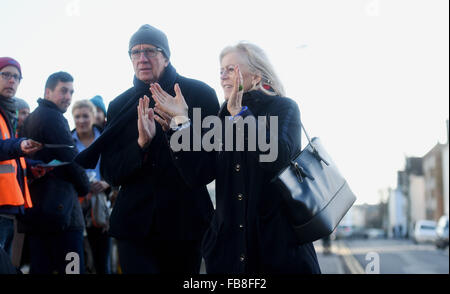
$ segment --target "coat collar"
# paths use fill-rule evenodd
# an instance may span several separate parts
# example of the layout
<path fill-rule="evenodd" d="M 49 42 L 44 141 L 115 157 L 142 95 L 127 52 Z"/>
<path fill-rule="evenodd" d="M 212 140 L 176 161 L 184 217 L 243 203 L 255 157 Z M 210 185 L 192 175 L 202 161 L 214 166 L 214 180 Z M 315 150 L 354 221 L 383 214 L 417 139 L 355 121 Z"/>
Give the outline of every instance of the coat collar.
<path fill-rule="evenodd" d="M 256 105 L 261 102 L 265 100 L 262 99 L 267 99 L 268 95 L 258 90 L 251 90 L 253 91 L 246 92 L 243 94 L 242 103 L 243 106 L 248 106 L 250 107 Z M 225 101 L 222 105 L 219 111 L 219 117 L 223 118 L 223 117 L 227 116 L 231 115 L 230 114 L 227 109 L 227 101 Z"/>
<path fill-rule="evenodd" d="M 94 125 L 92 128 L 94 133 L 94 140 L 98 138 L 101 134 L 101 133 L 98 128 Z M 72 132 L 72 137 L 76 142 L 80 142 L 80 140 L 76 131 L 76 130 L 75 128 Z"/>
<path fill-rule="evenodd" d="M 56 104 L 49 100 L 40 98 L 37 101 L 40 107 L 41 106 L 47 107 L 53 109 L 54 109 L 62 113 L 63 113 L 57 106 Z"/>
<path fill-rule="evenodd" d="M 169 62 L 158 82 L 158 83 L 162 88 L 164 90 L 169 93 L 173 93 L 173 86 L 175 82 L 178 75 L 174 67 Z M 149 89 L 150 85 L 140 80 L 135 76 L 133 81 L 134 87 L 137 93 L 150 93 Z"/>
<path fill-rule="evenodd" d="M 249 103 L 258 102 L 262 97 L 263 93 L 257 90 L 252 90 L 254 91 L 251 91 L 244 93 L 242 100 L 242 104 L 245 105 L 246 105 Z"/>

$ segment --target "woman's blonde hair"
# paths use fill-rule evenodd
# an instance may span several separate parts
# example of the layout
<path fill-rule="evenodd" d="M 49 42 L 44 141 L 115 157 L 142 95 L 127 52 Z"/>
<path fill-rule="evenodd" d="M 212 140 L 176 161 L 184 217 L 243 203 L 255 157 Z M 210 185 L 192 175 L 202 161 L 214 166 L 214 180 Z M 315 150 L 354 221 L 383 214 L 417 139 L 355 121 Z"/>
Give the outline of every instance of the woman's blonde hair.
<path fill-rule="evenodd" d="M 86 99 L 82 100 L 76 101 L 72 107 L 72 116 L 76 109 L 84 108 L 88 108 L 94 115 L 95 117 L 96 112 L 96 108 L 94 104 L 90 101 Z"/>
<path fill-rule="evenodd" d="M 275 96 L 273 95 L 285 96 L 284 88 L 281 82 L 276 74 L 272 65 L 268 59 L 265 53 L 262 49 L 255 45 L 247 42 L 239 42 L 237 45 L 225 47 L 220 54 L 220 61 L 222 61 L 223 57 L 228 54 L 232 52 L 236 52 L 242 57 L 244 61 L 247 65 L 252 73 L 261 76 L 261 80 L 258 84 L 254 85 L 253 90 L 259 90 L 269 95 Z M 272 91 L 268 90 L 264 88 L 264 84 L 268 85 L 274 90 Z"/>

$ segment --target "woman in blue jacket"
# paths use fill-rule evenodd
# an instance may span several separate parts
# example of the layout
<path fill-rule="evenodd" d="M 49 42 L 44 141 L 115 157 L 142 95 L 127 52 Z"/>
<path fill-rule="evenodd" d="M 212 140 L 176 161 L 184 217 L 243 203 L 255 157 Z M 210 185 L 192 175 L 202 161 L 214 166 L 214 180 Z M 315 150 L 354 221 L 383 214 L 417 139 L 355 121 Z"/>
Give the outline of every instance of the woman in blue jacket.
<path fill-rule="evenodd" d="M 110 190 L 110 185 L 101 179 L 100 170 L 100 163 L 99 161 L 94 169 L 85 169 L 90 181 L 90 194 L 83 199 L 82 207 L 86 223 L 86 231 L 91 250 L 96 274 L 111 274 L 110 258 L 112 242 L 107 232 L 108 226 L 104 224 L 97 224 L 92 221 L 90 198 L 94 194 L 103 194 L 108 195 Z M 96 109 L 94 104 L 88 100 L 80 100 L 75 102 L 72 108 L 72 113 L 75 124 L 75 128 L 72 132 L 72 137 L 79 152 L 83 151 L 99 137 L 101 133 L 100 129 L 94 124 L 96 116 Z"/>

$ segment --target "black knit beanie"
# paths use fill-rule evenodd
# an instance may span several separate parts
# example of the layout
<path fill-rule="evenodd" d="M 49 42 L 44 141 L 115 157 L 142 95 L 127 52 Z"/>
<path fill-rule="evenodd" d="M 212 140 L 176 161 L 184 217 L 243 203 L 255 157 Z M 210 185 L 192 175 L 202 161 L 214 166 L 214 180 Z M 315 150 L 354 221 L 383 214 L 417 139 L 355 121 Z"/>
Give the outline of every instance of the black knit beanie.
<path fill-rule="evenodd" d="M 168 43 L 168 40 L 166 36 L 163 32 L 156 28 L 147 24 L 140 26 L 138 31 L 134 33 L 130 40 L 129 47 L 129 52 L 135 46 L 141 44 L 149 44 L 162 49 L 165 56 L 170 60 L 170 51 Z"/>

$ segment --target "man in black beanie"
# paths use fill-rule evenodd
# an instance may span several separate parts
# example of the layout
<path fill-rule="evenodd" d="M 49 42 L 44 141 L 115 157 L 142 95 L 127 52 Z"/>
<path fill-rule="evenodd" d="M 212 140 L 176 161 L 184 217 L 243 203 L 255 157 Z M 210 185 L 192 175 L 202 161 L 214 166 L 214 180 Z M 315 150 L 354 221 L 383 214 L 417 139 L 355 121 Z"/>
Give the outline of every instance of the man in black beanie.
<path fill-rule="evenodd" d="M 149 88 L 151 83 L 158 83 L 168 93 L 175 96 L 174 86 L 177 82 L 183 93 L 190 110 L 194 108 L 201 108 L 202 119 L 210 115 L 216 115 L 219 109 L 218 100 L 214 90 L 203 82 L 180 76 L 170 62 L 171 53 L 166 35 L 159 30 L 149 25 L 144 25 L 131 37 L 128 52 L 135 71 L 134 86 L 113 100 L 108 106 L 107 124 L 103 133 L 92 145 L 80 154 L 76 160 L 86 168 L 95 164 L 101 154 L 101 174 L 111 186 L 120 186 L 120 190 L 110 218 L 110 234 L 117 239 L 120 264 L 124 273 L 168 273 L 199 274 L 201 259 L 200 246 L 203 235 L 209 224 L 213 208 L 206 186 L 189 188 L 178 173 L 171 159 L 171 154 L 163 131 L 160 125 L 156 125 L 156 136 L 150 141 L 138 132 L 137 107 L 140 98 L 151 95 Z M 154 107 L 154 102 L 151 98 L 150 107 Z M 192 110 L 189 115 L 192 121 Z"/>

